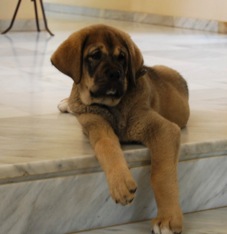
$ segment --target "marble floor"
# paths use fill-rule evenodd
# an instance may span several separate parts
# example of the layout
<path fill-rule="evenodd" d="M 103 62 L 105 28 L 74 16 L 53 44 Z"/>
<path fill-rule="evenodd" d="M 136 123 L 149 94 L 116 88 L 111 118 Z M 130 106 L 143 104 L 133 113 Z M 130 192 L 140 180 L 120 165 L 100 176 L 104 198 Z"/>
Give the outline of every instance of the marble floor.
<path fill-rule="evenodd" d="M 197 157 L 210 156 L 215 156 L 217 165 L 225 165 L 227 152 L 227 35 L 154 26 L 146 24 L 133 23 L 86 17 L 64 15 L 49 13 L 48 17 L 50 30 L 56 35 L 51 38 L 47 32 L 11 32 L 5 35 L 0 35 L 0 85 L 1 89 L 0 96 L 0 185 L 4 186 L 13 182 L 21 182 L 33 180 L 44 183 L 49 181 L 38 181 L 38 179 L 58 177 L 58 176 L 100 171 L 92 150 L 86 137 L 82 134 L 80 126 L 74 116 L 59 113 L 57 105 L 60 100 L 68 96 L 72 85 L 72 80 L 57 71 L 50 63 L 50 56 L 60 43 L 72 32 L 90 24 L 103 23 L 118 27 L 130 33 L 143 54 L 146 65 L 164 64 L 178 70 L 188 82 L 190 91 L 191 116 L 187 128 L 182 131 L 181 160 L 191 160 L 193 165 L 193 159 Z M 149 159 L 146 149 L 140 145 L 125 145 L 122 146 L 129 164 L 134 167 L 146 164 Z M 223 177 L 227 171 L 222 168 L 223 172 L 217 180 L 222 180 L 223 192 L 218 195 L 226 194 L 227 177 Z M 213 179 L 211 190 L 215 191 L 214 187 L 218 183 Z M 197 172 L 206 165 L 201 164 L 196 168 Z M 212 231 L 202 232 L 196 233 L 225 233 Z M 211 162 L 207 171 L 215 165 Z M 17 183 L 18 187 L 25 184 Z M 204 224 L 209 226 L 211 222 Z M 227 228 L 223 222 L 223 228 Z M 219 226 L 219 221 L 215 222 Z"/>
<path fill-rule="evenodd" d="M 79 125 L 73 116 L 58 113 L 57 105 L 59 101 L 68 96 L 73 81 L 62 74 L 53 67 L 50 62 L 50 56 L 60 43 L 72 32 L 90 24 L 99 23 L 106 23 L 122 29 L 131 34 L 133 39 L 142 51 L 146 65 L 163 64 L 177 69 L 185 78 L 188 82 L 190 91 L 191 116 L 187 128 L 182 131 L 182 146 L 201 143 L 218 142 L 226 152 L 227 143 L 227 35 L 154 26 L 151 25 L 77 16 L 64 15 L 48 13 L 49 27 L 56 35 L 51 38 L 47 32 L 10 32 L 5 35 L 0 35 L 0 109 L 0 180 L 26 175 L 32 175 L 62 171 L 69 169 L 72 161 L 76 162 L 77 168 L 87 167 L 85 157 L 89 162 L 89 166 L 97 167 L 97 163 L 87 140 L 82 133 Z M 127 145 L 122 148 L 130 151 L 144 149 L 139 145 Z"/>
<path fill-rule="evenodd" d="M 205 211 L 186 214 L 184 218 L 184 229 L 183 233 L 186 234 L 226 234 L 227 232 L 226 215 L 227 217 L 227 208 L 218 208 L 220 209 L 209 210 Z M 81 232 L 76 232 L 83 234 L 110 234 L 114 233 L 121 234 L 148 234 L 150 231 L 150 221 L 141 222 L 128 224 L 118 226 L 114 226 L 106 228 L 89 231 Z"/>

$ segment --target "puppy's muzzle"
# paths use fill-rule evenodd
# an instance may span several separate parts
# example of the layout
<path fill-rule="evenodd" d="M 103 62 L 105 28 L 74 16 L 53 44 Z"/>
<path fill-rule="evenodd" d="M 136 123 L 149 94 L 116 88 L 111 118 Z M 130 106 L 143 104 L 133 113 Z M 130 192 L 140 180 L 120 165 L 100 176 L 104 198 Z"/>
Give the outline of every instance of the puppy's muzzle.
<path fill-rule="evenodd" d="M 101 97 L 105 97 L 120 98 L 123 96 L 124 92 L 124 82 L 125 76 L 124 78 L 123 72 L 117 69 L 107 69 L 102 77 L 98 78 L 97 78 L 95 83 L 96 89 L 90 90 L 90 93 L 92 97 L 96 98 Z"/>
<path fill-rule="evenodd" d="M 115 80 L 119 80 L 122 76 L 122 72 L 119 70 L 109 70 L 105 73 L 107 73 L 107 77 L 111 80 L 114 79 Z"/>
<path fill-rule="evenodd" d="M 115 84 L 107 84 L 104 86 L 99 87 L 98 89 L 94 91 L 90 90 L 90 93 L 91 97 L 96 98 L 104 97 L 121 98 L 123 96 L 124 92 L 123 84 L 120 83 L 122 82 L 118 82 Z"/>

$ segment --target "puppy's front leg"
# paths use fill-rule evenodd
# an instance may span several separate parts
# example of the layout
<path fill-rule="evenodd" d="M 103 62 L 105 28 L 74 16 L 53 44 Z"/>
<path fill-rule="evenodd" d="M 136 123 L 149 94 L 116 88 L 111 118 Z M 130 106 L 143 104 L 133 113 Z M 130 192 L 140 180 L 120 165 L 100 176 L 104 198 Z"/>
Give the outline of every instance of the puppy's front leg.
<path fill-rule="evenodd" d="M 97 158 L 106 175 L 107 180 L 109 185 L 110 192 L 112 197 L 116 203 L 121 203 L 122 205 L 126 205 L 132 202 L 134 198 L 137 186 L 128 168 L 127 164 L 120 146 L 119 140 L 109 123 L 99 115 L 91 114 L 84 114 L 77 117 L 82 126 L 85 133 L 89 138 L 91 144 L 95 152 Z"/>
<path fill-rule="evenodd" d="M 180 130 L 178 126 L 164 118 L 154 111 L 148 111 L 146 112 L 139 111 L 138 119 L 134 118 L 128 131 L 128 137 L 133 140 L 137 140 L 142 142 L 150 149 L 152 154 L 151 161 L 152 166 L 151 171 L 151 183 L 155 196 L 158 209 L 157 218 L 152 220 L 152 233 L 157 234 L 166 233 L 170 234 L 181 233 L 182 229 L 182 214 L 179 202 L 177 174 L 178 154 L 180 142 Z"/>

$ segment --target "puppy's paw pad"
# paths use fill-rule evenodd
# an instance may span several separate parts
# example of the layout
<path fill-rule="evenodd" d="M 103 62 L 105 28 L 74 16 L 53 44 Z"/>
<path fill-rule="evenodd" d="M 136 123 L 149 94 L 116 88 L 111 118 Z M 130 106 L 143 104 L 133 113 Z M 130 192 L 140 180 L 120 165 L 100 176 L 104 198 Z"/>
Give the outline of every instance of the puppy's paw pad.
<path fill-rule="evenodd" d="M 61 101 L 60 102 L 58 105 L 58 109 L 63 113 L 70 112 L 69 109 L 68 102 L 68 98 L 67 98 L 65 99 L 64 99 Z"/>

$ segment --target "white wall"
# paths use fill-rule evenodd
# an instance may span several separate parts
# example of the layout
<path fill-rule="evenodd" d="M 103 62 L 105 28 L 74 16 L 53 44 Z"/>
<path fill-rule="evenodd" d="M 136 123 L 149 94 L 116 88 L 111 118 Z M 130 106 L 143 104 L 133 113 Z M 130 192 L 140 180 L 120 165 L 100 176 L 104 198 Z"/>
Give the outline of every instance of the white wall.
<path fill-rule="evenodd" d="M 17 4 L 18 0 L 0 0 L 0 20 L 8 20 L 12 18 L 13 14 Z M 34 14 L 34 10 L 33 3 L 31 0 L 22 0 L 21 3 L 16 19 L 31 19 L 35 18 Z M 40 9 L 39 11 L 39 16 L 40 14 Z M 37 4 L 38 6 L 40 5 L 38 4 Z M 38 8 L 39 10 L 39 7 Z"/>
<path fill-rule="evenodd" d="M 223 26 L 227 27 L 227 0 L 46 0 L 43 2 L 66 4 L 84 7 L 107 9 L 136 12 L 157 14 L 159 15 L 174 16 L 190 18 L 213 20 L 221 21 Z M 1 22 L 6 22 L 7 26 L 9 20 L 11 20 L 14 11 L 18 0 L 0 0 L 0 18 Z M 34 20 L 34 8 L 32 0 L 22 0 L 20 8 L 16 19 L 23 20 Z M 39 8 L 39 1 L 37 1 L 38 5 L 39 12 L 39 16 L 41 16 L 41 12 Z"/>
<path fill-rule="evenodd" d="M 141 12 L 173 16 L 181 16 L 190 18 L 207 19 L 220 21 L 227 22 L 227 0 L 45 0 L 45 2 L 66 4 L 73 5 L 105 9 L 113 9 L 126 11 Z M 18 0 L 0 0 L 0 20 L 11 19 Z M 29 0 L 23 0 L 20 7 L 17 18 L 22 19 L 34 19 L 34 12 L 33 3 Z M 40 12 L 39 10 L 39 15 L 41 15 Z"/>
<path fill-rule="evenodd" d="M 73 5 L 81 6 L 98 8 L 107 9 L 112 9 L 128 11 L 141 12 L 173 16 L 180 16 L 189 18 L 208 19 L 210 20 L 225 21 L 227 22 L 227 0 L 45 0 L 45 2 L 57 3 Z"/>

